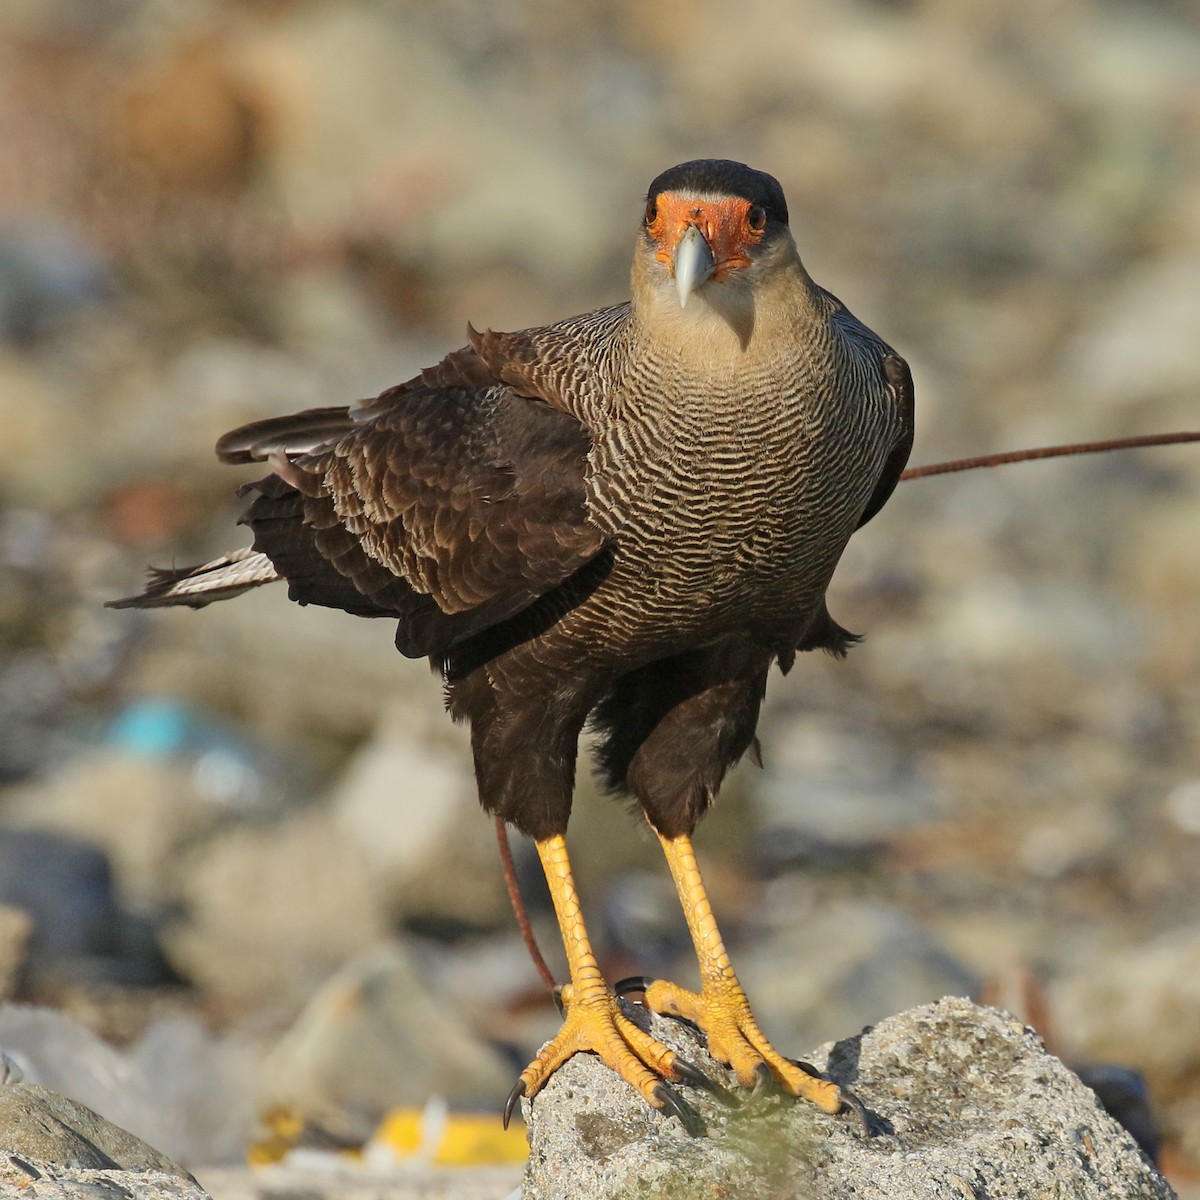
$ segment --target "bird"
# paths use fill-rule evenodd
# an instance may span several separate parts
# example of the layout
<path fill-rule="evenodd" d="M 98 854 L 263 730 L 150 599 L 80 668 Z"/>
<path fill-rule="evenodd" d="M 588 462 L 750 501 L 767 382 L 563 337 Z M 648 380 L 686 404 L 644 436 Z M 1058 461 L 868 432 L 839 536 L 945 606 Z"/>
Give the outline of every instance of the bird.
<path fill-rule="evenodd" d="M 534 1097 L 560 1065 L 578 1052 L 594 1052 L 646 1100 L 695 1132 L 698 1120 L 676 1085 L 715 1088 L 705 1075 L 631 1020 L 597 966 L 565 842 L 581 737 L 589 729 L 596 765 L 608 789 L 641 809 L 664 853 L 695 948 L 701 986 L 695 992 L 665 980 L 638 980 L 646 1008 L 695 1023 L 742 1088 L 780 1090 L 831 1114 L 865 1112 L 854 1093 L 781 1054 L 763 1035 L 733 967 L 707 897 L 691 839 L 732 764 L 759 753 L 756 729 L 770 671 L 790 671 L 798 652 L 820 649 L 841 657 L 858 638 L 832 619 L 825 594 L 850 536 L 880 512 L 899 480 L 913 444 L 913 382 L 906 360 L 809 276 L 796 247 L 783 188 L 772 175 L 728 159 L 699 159 L 668 168 L 651 181 L 635 234 L 629 300 L 516 333 L 467 328 L 468 344 L 373 399 L 252 422 L 220 437 L 217 457 L 230 464 L 265 463 L 270 473 L 242 488 L 253 545 L 197 567 L 152 571 L 143 594 L 112 602 L 114 607 L 202 606 L 268 583 L 285 581 L 290 600 L 396 621 L 396 648 L 442 672 L 450 716 L 468 724 L 480 805 L 533 840 L 549 886 L 570 974 L 559 995 L 563 1027 L 522 1072 L 504 1108 Z"/>

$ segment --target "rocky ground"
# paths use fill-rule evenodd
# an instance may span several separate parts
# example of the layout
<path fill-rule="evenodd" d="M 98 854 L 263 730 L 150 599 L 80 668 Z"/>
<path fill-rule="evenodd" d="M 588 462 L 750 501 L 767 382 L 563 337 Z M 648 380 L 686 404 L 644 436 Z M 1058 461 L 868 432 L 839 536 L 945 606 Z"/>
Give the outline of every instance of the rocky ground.
<path fill-rule="evenodd" d="M 507 916 L 490 824 L 477 814 L 464 739 L 441 715 L 438 681 L 395 654 L 384 626 L 293 606 L 269 590 L 199 613 L 108 613 L 100 602 L 135 589 L 145 562 L 185 563 L 240 543 L 234 472 L 212 462 L 214 438 L 241 420 L 376 393 L 461 342 L 464 321 L 510 329 L 621 298 L 642 188 L 664 166 L 698 154 L 734 155 L 780 176 L 809 269 L 908 357 L 917 380 L 919 462 L 1026 445 L 1196 426 L 1200 391 L 1200 22 L 1186 5 L 752 0 L 721 6 L 323 0 L 141 0 L 100 4 L 42 0 L 0 5 L 0 996 L 0 1043 L 32 1080 L 73 1097 L 195 1171 L 285 1143 L 278 1114 L 300 1114 L 309 1148 L 363 1142 L 388 1110 L 421 1110 L 435 1093 L 457 1114 L 497 1110 L 514 1072 L 556 1025 Z M 844 663 L 809 657 L 772 685 L 762 729 L 766 769 L 739 769 L 697 843 L 735 959 L 768 1032 L 785 1047 L 815 1046 L 947 993 L 989 997 L 1030 1020 L 1071 1065 L 1141 1077 L 1177 1190 L 1200 1183 L 1200 456 L 1187 447 L 910 482 L 848 550 L 830 596 L 836 617 L 869 637 Z M 582 894 L 608 972 L 691 975 L 686 942 L 659 856 L 644 834 L 583 777 L 572 829 Z M 516 847 L 545 947 L 558 951 L 527 846 Z"/>
<path fill-rule="evenodd" d="M 581 1056 L 563 1069 L 525 1111 L 530 1123 L 531 1154 L 523 1194 L 527 1200 L 722 1197 L 771 1200 L 798 1194 L 816 1200 L 1022 1200 L 1030 1196 L 1060 1196 L 1080 1200 L 1170 1200 L 1174 1193 L 1143 1157 L 1130 1137 L 1100 1109 L 1095 1094 L 1042 1048 L 1034 1034 L 1007 1015 L 949 999 L 900 1014 L 817 1051 L 812 1065 L 855 1094 L 865 1107 L 866 1129 L 855 1115 L 829 1118 L 810 1106 L 769 1094 L 747 1106 L 689 1091 L 693 1116 L 703 1123 L 704 1136 L 689 1136 L 675 1119 L 656 1116 L 594 1058 Z M 702 1041 L 675 1022 L 658 1018 L 652 1029 L 713 1078 L 733 1082 L 707 1055 Z"/>
<path fill-rule="evenodd" d="M 296 1194 L 339 1200 L 471 1200 L 504 1195 L 513 1200 L 605 1200 L 633 1196 L 685 1200 L 705 1196 L 768 1200 L 800 1194 L 819 1200 L 871 1197 L 890 1200 L 1018 1200 L 1033 1195 L 1089 1200 L 1173 1200 L 1175 1194 L 1131 1137 L 1101 1106 L 1095 1093 L 1046 1051 L 1034 1032 L 1006 1014 L 952 998 L 903 1013 L 820 1049 L 811 1057 L 855 1099 L 859 1114 L 821 1115 L 814 1107 L 767 1091 L 747 1101 L 726 1091 L 687 1093 L 688 1128 L 674 1115 L 657 1114 L 592 1055 L 574 1058 L 523 1111 L 530 1123 L 530 1156 L 519 1187 L 516 1167 L 448 1168 L 426 1161 L 383 1167 L 368 1147 L 362 1160 L 314 1151 L 269 1168 L 206 1171 L 203 1187 L 186 1171 L 98 1115 L 54 1092 L 10 1077 L 0 1087 L 0 1140 L 11 1149 L 0 1156 L 0 1181 L 31 1196 L 77 1200 L 103 1192 L 140 1200 L 264 1200 Z M 627 1014 L 699 1067 L 716 1084 L 733 1085 L 733 1078 L 709 1057 L 703 1039 L 682 1023 L 652 1017 L 628 1003 Z"/>

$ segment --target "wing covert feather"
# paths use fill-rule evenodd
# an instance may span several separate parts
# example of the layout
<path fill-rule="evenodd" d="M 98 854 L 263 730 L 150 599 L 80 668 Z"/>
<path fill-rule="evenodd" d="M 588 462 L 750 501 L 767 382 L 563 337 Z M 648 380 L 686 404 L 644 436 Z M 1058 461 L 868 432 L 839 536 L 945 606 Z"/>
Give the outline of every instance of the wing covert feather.
<path fill-rule="evenodd" d="M 320 578 L 322 564 L 366 598 L 359 609 L 400 617 L 397 645 L 408 655 L 443 654 L 451 646 L 520 612 L 596 558 L 606 546 L 604 536 L 588 519 L 585 468 L 591 440 L 584 426 L 572 415 L 532 395 L 516 393 L 470 347 L 457 351 L 421 375 L 349 410 L 350 421 L 327 443 L 295 456 L 274 452 L 275 475 L 250 487 L 260 494 L 245 516 L 267 556 L 287 560 L 294 599 L 346 607 L 346 586 Z M 241 448 L 247 442 L 234 430 L 221 444 Z M 329 423 L 332 410 L 321 410 L 313 424 Z M 303 430 L 303 417 L 290 420 Z M 263 439 L 274 450 L 279 440 Z"/>

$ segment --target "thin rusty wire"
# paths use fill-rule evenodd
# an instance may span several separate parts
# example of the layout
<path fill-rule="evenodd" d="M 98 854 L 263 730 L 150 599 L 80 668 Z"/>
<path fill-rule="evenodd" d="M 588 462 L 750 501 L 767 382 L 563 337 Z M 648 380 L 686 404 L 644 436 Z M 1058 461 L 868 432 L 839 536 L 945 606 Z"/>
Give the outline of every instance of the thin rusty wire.
<path fill-rule="evenodd" d="M 1200 432 L 1176 432 L 1178 433 L 1145 435 L 1099 441 L 1058 445 L 992 454 L 925 465 L 907 469 L 899 477 L 903 481 L 956 472 L 1046 458 L 1099 453 L 1115 450 L 1200 441 Z"/>
<path fill-rule="evenodd" d="M 510 901 L 524 942 L 536 969 L 547 989 L 553 992 L 557 986 L 556 980 L 541 954 L 521 892 L 504 818 L 497 814 L 494 819 L 503 874 Z"/>

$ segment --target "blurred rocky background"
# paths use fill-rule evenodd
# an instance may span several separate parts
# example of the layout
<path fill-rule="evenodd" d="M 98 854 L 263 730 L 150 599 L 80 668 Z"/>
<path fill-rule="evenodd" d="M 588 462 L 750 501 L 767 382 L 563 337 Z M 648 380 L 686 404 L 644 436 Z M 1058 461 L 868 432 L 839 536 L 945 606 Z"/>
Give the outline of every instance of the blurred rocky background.
<path fill-rule="evenodd" d="M 136 590 L 145 563 L 184 564 L 240 544 L 236 472 L 214 463 L 215 437 L 245 419 L 375 394 L 462 343 L 465 323 L 511 329 L 622 299 L 644 186 L 660 169 L 693 156 L 736 156 L 780 177 L 809 270 L 911 360 L 920 397 L 916 462 L 1052 442 L 1197 427 L 1200 397 L 1200 10 L 1183 0 L 743 0 L 738 4 L 593 0 L 6 0 L 0 7 L 0 983 L 0 1044 L 30 1080 L 67 1092 L 193 1168 L 238 1160 L 295 1116 L 334 1145 L 361 1143 L 386 1109 L 442 1098 L 453 1110 L 498 1109 L 513 1073 L 556 1024 L 507 912 L 490 823 L 477 812 L 464 736 L 442 716 L 437 679 L 393 652 L 389 626 L 291 605 L 272 588 L 198 614 L 105 612 L 101 601 Z M 1182 1193 L 1200 1186 L 1200 456 L 1181 447 L 912 482 L 851 546 L 830 594 L 836 618 L 870 637 L 844 664 L 810 657 L 772 687 L 762 727 L 767 769 L 741 769 L 697 840 L 736 960 L 768 1032 L 786 1047 L 811 1045 L 943 993 L 989 995 L 1031 1018 L 1067 1061 L 1146 1086 L 1167 1170 Z M 574 826 L 580 884 L 610 976 L 693 970 L 666 872 L 645 833 L 582 776 Z M 546 951 L 561 962 L 527 849 L 516 849 Z"/>

